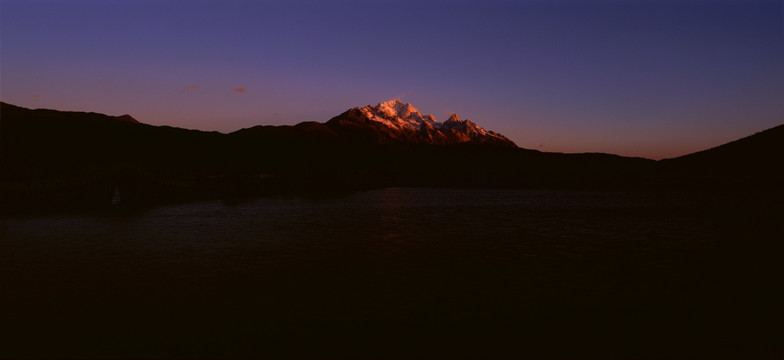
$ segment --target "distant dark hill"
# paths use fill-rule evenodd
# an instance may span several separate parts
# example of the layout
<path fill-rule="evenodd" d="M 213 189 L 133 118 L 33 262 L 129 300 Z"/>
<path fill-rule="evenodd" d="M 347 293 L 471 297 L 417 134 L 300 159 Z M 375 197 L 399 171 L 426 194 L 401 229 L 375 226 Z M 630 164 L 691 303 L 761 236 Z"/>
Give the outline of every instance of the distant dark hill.
<path fill-rule="evenodd" d="M 261 125 L 243 129 L 228 134 L 228 136 L 238 142 L 260 140 L 265 147 L 276 146 L 289 147 L 306 146 L 313 144 L 324 145 L 338 141 L 338 134 L 334 132 L 324 124 L 316 122 L 304 122 L 291 126 L 287 125 L 279 126 Z"/>
<path fill-rule="evenodd" d="M 712 148 L 676 158 L 662 160 L 659 164 L 661 177 L 664 181 L 688 183 L 694 185 L 698 184 L 723 186 L 727 184 L 741 184 L 747 186 L 757 186 L 766 185 L 778 187 L 784 179 L 784 169 L 781 165 L 784 161 L 784 124 L 735 141 Z"/>

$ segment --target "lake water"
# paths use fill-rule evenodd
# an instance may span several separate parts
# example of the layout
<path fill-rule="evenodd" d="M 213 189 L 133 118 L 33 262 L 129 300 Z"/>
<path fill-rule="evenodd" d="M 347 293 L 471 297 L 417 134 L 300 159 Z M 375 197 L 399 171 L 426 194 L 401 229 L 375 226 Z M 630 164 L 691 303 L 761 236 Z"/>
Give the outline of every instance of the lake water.
<path fill-rule="evenodd" d="M 782 354 L 773 326 L 781 320 L 777 292 L 781 202 L 764 196 L 667 193 L 426 189 L 383 189 L 328 199 L 265 199 L 230 205 L 218 201 L 167 206 L 134 213 L 119 211 L 102 214 L 0 219 L 2 290 L 2 357 L 171 358 L 345 357 L 643 357 L 775 357 Z"/>

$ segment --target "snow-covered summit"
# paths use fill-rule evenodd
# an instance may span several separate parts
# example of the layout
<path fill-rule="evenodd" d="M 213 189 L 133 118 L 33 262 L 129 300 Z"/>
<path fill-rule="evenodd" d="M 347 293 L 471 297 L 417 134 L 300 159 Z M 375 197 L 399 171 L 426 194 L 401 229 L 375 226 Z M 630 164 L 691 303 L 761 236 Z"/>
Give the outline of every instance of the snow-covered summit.
<path fill-rule="evenodd" d="M 368 119 L 382 123 L 390 127 L 402 130 L 405 129 L 419 130 L 424 122 L 434 126 L 437 122 L 434 116 L 429 114 L 424 117 L 417 108 L 408 103 L 404 103 L 399 100 L 395 99 L 380 103 L 375 106 L 369 105 L 359 109 Z"/>
<path fill-rule="evenodd" d="M 463 120 L 453 113 L 445 123 L 438 122 L 432 114 L 424 115 L 413 105 L 395 99 L 386 102 L 382 102 L 374 106 L 370 105 L 360 108 L 353 108 L 335 117 L 326 123 L 329 128 L 340 134 L 344 134 L 350 138 L 367 142 L 386 143 L 407 143 L 440 145 L 464 143 L 483 144 L 491 144 L 499 146 L 517 147 L 514 143 L 502 135 L 492 131 L 488 131 L 468 120 Z"/>
<path fill-rule="evenodd" d="M 457 114 L 453 114 L 443 123 L 438 122 L 432 114 L 422 115 L 418 109 L 409 103 L 404 103 L 396 98 L 385 102 L 380 103 L 375 106 L 368 105 L 358 110 L 368 119 L 383 124 L 392 129 L 403 131 L 407 130 L 414 131 L 427 131 L 427 129 L 435 129 L 442 133 L 449 132 L 461 139 L 465 141 L 470 141 L 480 137 L 488 137 L 503 141 L 510 141 L 505 137 L 492 131 L 488 131 L 469 120 L 461 120 Z"/>

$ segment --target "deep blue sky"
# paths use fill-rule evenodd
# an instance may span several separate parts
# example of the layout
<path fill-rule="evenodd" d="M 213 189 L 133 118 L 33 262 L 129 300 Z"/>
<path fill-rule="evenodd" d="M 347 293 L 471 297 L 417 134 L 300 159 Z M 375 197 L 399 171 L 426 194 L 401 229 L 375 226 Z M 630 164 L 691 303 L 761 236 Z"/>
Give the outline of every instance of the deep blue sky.
<path fill-rule="evenodd" d="M 784 123 L 784 6 L 782 1 L 661 1 L 497 1 L 332 1 L 0 0 L 0 95 L 3 101 L 26 107 L 100 112 L 115 115 L 128 113 L 145 123 L 227 132 L 259 124 L 294 124 L 301 121 L 325 121 L 349 108 L 399 98 L 444 121 L 453 112 L 503 134 L 523 147 L 566 152 L 605 152 L 653 158 L 672 157 L 707 148 Z"/>

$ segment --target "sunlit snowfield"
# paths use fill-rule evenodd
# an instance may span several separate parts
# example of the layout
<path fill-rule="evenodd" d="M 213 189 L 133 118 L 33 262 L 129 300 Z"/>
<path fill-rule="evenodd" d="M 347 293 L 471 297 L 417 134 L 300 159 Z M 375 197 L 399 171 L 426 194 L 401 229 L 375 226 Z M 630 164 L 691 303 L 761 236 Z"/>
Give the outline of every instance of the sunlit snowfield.
<path fill-rule="evenodd" d="M 329 199 L 265 199 L 234 205 L 212 202 L 168 206 L 135 213 L 120 211 L 103 214 L 0 219 L 0 286 L 3 336 L 0 357 L 210 357 L 479 357 L 483 356 L 588 357 L 774 357 L 782 354 L 775 325 L 781 323 L 778 230 L 783 207 L 777 198 L 679 193 L 410 189 L 385 189 Z"/>

